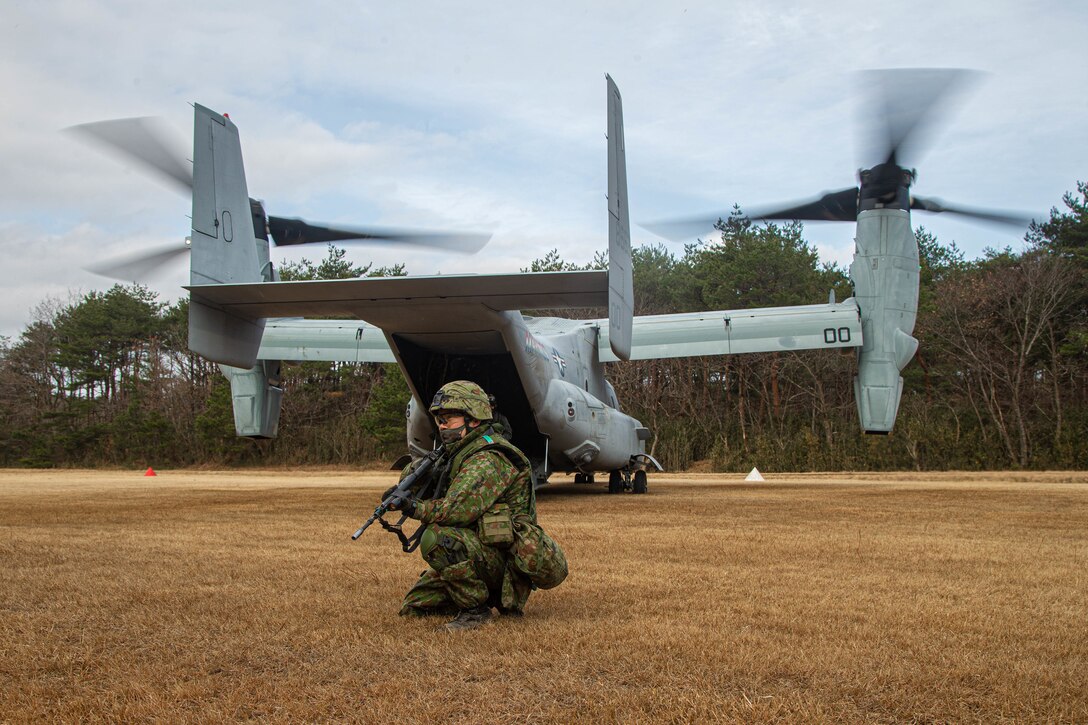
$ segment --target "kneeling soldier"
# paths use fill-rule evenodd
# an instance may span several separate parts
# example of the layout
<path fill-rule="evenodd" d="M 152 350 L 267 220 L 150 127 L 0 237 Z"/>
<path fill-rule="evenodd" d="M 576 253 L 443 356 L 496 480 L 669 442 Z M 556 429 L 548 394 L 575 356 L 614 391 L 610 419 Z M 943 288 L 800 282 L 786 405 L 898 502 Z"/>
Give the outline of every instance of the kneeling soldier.
<path fill-rule="evenodd" d="M 420 540 L 420 550 L 429 567 L 403 600 L 400 615 L 457 614 L 445 627 L 449 631 L 474 628 L 488 622 L 493 606 L 502 614 L 520 616 L 533 585 L 514 566 L 508 549 L 514 540 L 512 517 L 524 514 L 536 520 L 531 466 L 526 456 L 503 436 L 503 427 L 493 422 L 491 399 L 477 384 L 467 381 L 446 383 L 435 396 L 430 408 L 446 448 L 445 463 L 432 474 L 439 477 L 436 498 L 402 503 L 403 512 L 427 526 Z"/>

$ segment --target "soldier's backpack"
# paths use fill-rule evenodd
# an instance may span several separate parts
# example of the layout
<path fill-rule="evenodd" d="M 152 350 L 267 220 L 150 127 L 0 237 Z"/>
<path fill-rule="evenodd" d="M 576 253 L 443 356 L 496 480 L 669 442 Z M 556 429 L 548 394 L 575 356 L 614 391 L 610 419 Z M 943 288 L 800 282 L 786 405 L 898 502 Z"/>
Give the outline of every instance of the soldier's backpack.
<path fill-rule="evenodd" d="M 535 521 L 536 502 L 535 491 L 535 482 L 531 465 L 521 452 L 510 444 L 493 444 L 490 437 L 484 436 L 489 444 L 480 450 L 494 450 L 504 456 L 520 471 L 528 470 L 527 482 L 530 496 L 530 513 L 512 515 L 513 541 L 509 549 L 515 569 L 527 577 L 537 589 L 548 589 L 557 586 L 567 577 L 568 567 L 565 555 L 561 548 Z"/>
<path fill-rule="evenodd" d="M 528 515 L 520 514 L 513 517 L 514 541 L 510 550 L 515 568 L 523 574 L 539 589 L 548 589 L 559 585 L 566 577 L 568 573 L 567 561 L 564 553 L 557 543 Z"/>

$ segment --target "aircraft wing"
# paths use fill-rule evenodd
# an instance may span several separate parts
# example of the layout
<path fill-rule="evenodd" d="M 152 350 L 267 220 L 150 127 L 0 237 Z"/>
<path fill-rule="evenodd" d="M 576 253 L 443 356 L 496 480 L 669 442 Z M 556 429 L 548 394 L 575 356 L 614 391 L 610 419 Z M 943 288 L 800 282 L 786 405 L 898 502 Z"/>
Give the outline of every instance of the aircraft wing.
<path fill-rule="evenodd" d="M 258 359 L 296 361 L 395 362 L 395 358 L 382 331 L 378 328 L 360 320 L 271 319 L 266 322 L 258 354 Z"/>
<path fill-rule="evenodd" d="M 807 349 L 858 347 L 862 345 L 862 328 L 858 308 L 854 298 L 839 303 L 786 307 L 687 313 L 634 317 L 631 360 L 749 353 Z M 608 320 L 597 320 L 601 332 L 597 340 L 601 362 L 618 361 L 608 342 Z"/>

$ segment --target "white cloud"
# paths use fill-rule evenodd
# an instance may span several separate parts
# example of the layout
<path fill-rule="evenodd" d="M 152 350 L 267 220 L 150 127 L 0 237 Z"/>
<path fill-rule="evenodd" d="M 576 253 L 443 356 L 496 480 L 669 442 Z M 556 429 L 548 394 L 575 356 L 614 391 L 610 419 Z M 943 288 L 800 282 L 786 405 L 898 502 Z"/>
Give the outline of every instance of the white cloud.
<path fill-rule="evenodd" d="M 932 147 L 919 161 L 918 193 L 971 205 L 1045 212 L 1086 173 L 1088 151 L 1078 142 L 1088 116 L 1078 85 L 1088 9 L 1056 0 L 1034 4 L 996 0 L 983 11 L 932 1 L 882 6 L 856 0 L 810 8 L 782 1 L 631 5 L 623 2 L 483 5 L 444 1 L 372 4 L 199 1 L 169 8 L 126 0 L 48 0 L 9 6 L 0 29 L 0 77 L 10 101 L 0 113 L 0 245 L 15 270 L 0 289 L 0 334 L 17 335 L 39 297 L 112 284 L 78 270 L 85 259 L 186 236 L 188 203 L 123 166 L 56 133 L 65 126 L 112 117 L 161 114 L 185 137 L 191 132 L 191 101 L 229 112 L 241 130 L 251 194 L 266 200 L 272 213 L 346 223 L 495 229 L 495 238 L 479 259 L 356 248 L 352 258 L 386 264 L 411 258 L 410 271 L 513 271 L 554 246 L 572 261 L 587 261 L 605 244 L 604 72 L 612 73 L 624 95 L 632 221 L 803 198 L 852 184 L 858 163 L 856 70 L 878 67 L 945 66 L 980 68 L 991 73 L 934 135 Z M 918 220 L 945 242 L 955 239 L 968 254 L 1018 241 L 1019 234 L 980 228 L 936 216 Z M 805 230 L 824 256 L 841 263 L 852 247 L 849 225 L 826 225 Z M 186 277 L 182 268 L 156 287 L 173 298 Z M 323 257 L 318 250 L 291 250 L 284 258 Z M 657 240 L 635 227 L 636 243 Z"/>

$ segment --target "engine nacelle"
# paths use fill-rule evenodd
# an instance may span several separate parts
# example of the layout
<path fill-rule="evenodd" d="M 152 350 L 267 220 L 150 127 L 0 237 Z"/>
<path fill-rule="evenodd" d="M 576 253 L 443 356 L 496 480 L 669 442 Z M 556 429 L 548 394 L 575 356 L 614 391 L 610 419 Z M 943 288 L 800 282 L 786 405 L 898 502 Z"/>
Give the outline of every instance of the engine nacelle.
<path fill-rule="evenodd" d="M 860 212 L 857 221 L 856 251 L 850 272 L 861 317 L 864 343 L 858 354 L 858 374 L 854 381 L 856 399 L 861 427 L 866 433 L 885 434 L 890 432 L 895 422 L 902 391 L 902 379 L 899 374 L 917 351 L 918 341 L 911 336 L 917 316 L 919 281 L 919 259 L 917 242 L 911 228 L 909 212 L 899 209 L 873 209 Z"/>

